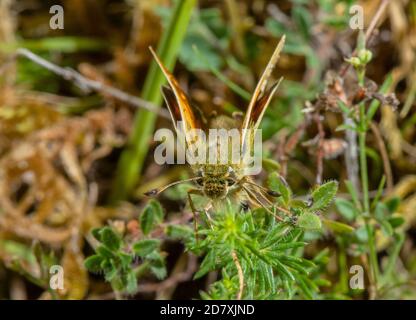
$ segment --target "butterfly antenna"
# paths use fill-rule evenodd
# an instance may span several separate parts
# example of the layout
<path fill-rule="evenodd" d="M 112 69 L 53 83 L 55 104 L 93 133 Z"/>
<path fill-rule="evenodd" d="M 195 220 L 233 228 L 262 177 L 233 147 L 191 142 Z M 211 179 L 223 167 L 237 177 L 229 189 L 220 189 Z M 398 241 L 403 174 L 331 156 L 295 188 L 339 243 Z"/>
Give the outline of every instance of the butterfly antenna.
<path fill-rule="evenodd" d="M 195 178 L 186 179 L 173 182 L 163 187 L 158 189 L 158 188 L 150 190 L 150 191 L 144 193 L 144 195 L 149 196 L 156 196 L 163 192 L 167 189 L 173 186 L 183 183 L 194 181 L 200 178 L 196 177 L 193 177 Z"/>
<path fill-rule="evenodd" d="M 286 215 L 291 216 L 292 216 L 292 213 L 288 210 L 279 206 L 276 205 L 271 202 L 270 201 L 270 200 L 265 197 L 263 193 L 260 192 L 257 194 L 269 204 L 280 211 L 284 212 Z"/>
<path fill-rule="evenodd" d="M 282 195 L 280 193 L 270 189 L 257 184 L 255 182 L 249 181 L 247 181 L 243 183 L 245 183 L 258 188 L 259 189 L 263 191 L 267 194 L 273 197 L 278 197 Z"/>
<path fill-rule="evenodd" d="M 262 199 L 267 205 L 272 206 L 273 206 L 273 203 L 264 195 L 262 191 L 257 191 L 253 189 L 250 190 L 249 188 L 246 188 L 252 192 L 252 194 L 256 195 L 256 197 Z"/>
<path fill-rule="evenodd" d="M 253 192 L 247 188 L 243 186 L 242 188 L 245 190 L 249 197 L 251 199 L 263 208 L 269 213 L 273 215 L 277 220 L 282 221 L 284 219 L 277 215 L 263 204 Z"/>

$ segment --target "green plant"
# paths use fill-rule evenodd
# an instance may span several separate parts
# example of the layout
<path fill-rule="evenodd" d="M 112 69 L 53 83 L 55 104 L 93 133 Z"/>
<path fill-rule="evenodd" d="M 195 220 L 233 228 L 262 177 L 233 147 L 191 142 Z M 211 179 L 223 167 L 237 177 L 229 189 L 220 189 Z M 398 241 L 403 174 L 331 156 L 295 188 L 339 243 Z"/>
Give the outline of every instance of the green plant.
<path fill-rule="evenodd" d="M 52 250 L 47 250 L 38 242 L 33 243 L 31 247 L 25 245 L 11 240 L 0 240 L 0 249 L 10 254 L 12 258 L 8 262 L 8 267 L 22 276 L 35 285 L 47 291 L 53 300 L 60 298 L 59 293 L 50 287 L 50 269 L 52 266 L 57 264 L 57 258 Z"/>
<path fill-rule="evenodd" d="M 136 282 L 145 272 L 150 272 L 162 279 L 166 274 L 163 254 L 160 250 L 161 238 L 176 240 L 180 239 L 184 242 L 186 250 L 204 258 L 194 279 L 201 278 L 211 271 L 220 271 L 221 279 L 212 284 L 208 292 L 201 292 L 201 298 L 230 299 L 238 298 L 257 299 L 272 299 L 300 297 L 310 299 L 319 297 L 319 287 L 329 283 L 320 276 L 319 268 L 325 262 L 326 250 L 310 261 L 303 256 L 303 250 L 307 243 L 306 239 L 309 233 L 318 233 L 323 229 L 320 216 L 333 200 L 338 186 L 334 180 L 313 189 L 308 200 L 301 200 L 293 196 L 292 191 L 276 173 L 272 173 L 268 178 L 269 187 L 280 195 L 273 204 L 274 216 L 262 208 L 246 211 L 229 201 L 210 214 L 203 214 L 198 227 L 198 241 L 188 224 L 165 223 L 162 209 L 157 201 L 151 200 L 139 217 L 141 229 L 141 238 L 133 240 L 128 237 L 121 238 L 112 228 L 106 227 L 92 231 L 95 238 L 101 242 L 96 249 L 96 254 L 88 258 L 85 263 L 89 270 L 96 273 L 103 272 L 107 281 L 111 282 L 114 290 L 134 293 L 137 287 Z M 150 236 L 163 225 L 163 235 L 158 238 Z M 140 264 L 134 262 L 136 257 L 140 257 Z"/>
<path fill-rule="evenodd" d="M 354 244 L 358 246 L 353 251 L 356 255 L 367 254 L 369 267 L 371 271 L 369 276 L 370 284 L 369 294 L 371 298 L 375 298 L 382 287 L 390 276 L 402 243 L 403 234 L 399 227 L 404 223 L 403 219 L 395 214 L 399 202 L 398 198 L 387 199 L 383 201 L 380 200 L 386 180 L 385 175 L 381 178 L 377 192 L 372 201 L 370 201 L 370 195 L 367 157 L 370 153 L 366 140 L 368 132 L 372 125 L 372 120 L 380 105 L 380 96 L 385 95 L 392 81 L 389 75 L 380 89 L 378 99 L 374 96 L 369 99 L 361 99 L 357 104 L 349 106 L 339 100 L 339 107 L 345 115 L 353 119 L 353 126 L 343 126 L 338 129 L 354 130 L 358 134 L 359 148 L 359 158 L 361 189 L 362 194 L 360 198 L 351 181 L 345 181 L 352 200 L 336 199 L 336 206 L 339 212 L 350 224 L 358 226 L 352 235 L 342 237 L 338 242 L 344 249 Z M 361 32 L 359 36 L 355 55 L 346 60 L 355 70 L 359 90 L 367 93 L 366 80 L 366 66 L 372 59 L 372 53 L 365 46 L 365 35 Z M 392 240 L 394 254 L 389 257 L 388 267 L 380 271 L 380 265 L 377 252 L 376 233 L 377 229 L 381 229 L 385 236 Z M 346 269 L 347 265 L 342 265 L 339 269 Z M 341 282 L 345 281 L 345 277 L 341 277 Z M 347 291 L 345 283 L 342 287 Z"/>
<path fill-rule="evenodd" d="M 149 271 L 159 279 L 165 278 L 166 272 L 164 257 L 160 251 L 160 240 L 148 236 L 149 232 L 155 227 L 155 223 L 162 219 L 163 213 L 159 203 L 152 201 L 144 210 L 140 220 L 143 234 L 143 238 L 137 241 L 128 235 L 123 236 L 113 228 L 108 226 L 92 230 L 92 234 L 99 243 L 95 250 L 95 254 L 89 257 L 85 261 L 85 266 L 90 272 L 104 274 L 106 281 L 110 282 L 113 289 L 116 293 L 123 292 L 129 294 L 133 294 L 137 289 L 137 280 Z"/>

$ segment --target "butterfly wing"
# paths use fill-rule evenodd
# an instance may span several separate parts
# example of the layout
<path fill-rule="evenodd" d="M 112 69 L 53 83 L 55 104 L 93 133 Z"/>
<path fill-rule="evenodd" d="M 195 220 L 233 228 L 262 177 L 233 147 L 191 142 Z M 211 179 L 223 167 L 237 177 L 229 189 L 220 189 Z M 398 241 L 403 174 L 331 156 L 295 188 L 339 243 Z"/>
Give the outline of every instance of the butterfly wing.
<path fill-rule="evenodd" d="M 248 107 L 242 126 L 242 142 L 243 148 L 248 141 L 248 140 L 253 130 L 258 128 L 265 112 L 282 79 L 281 77 L 278 81 L 269 88 L 267 88 L 270 76 L 276 64 L 279 57 L 285 41 L 285 36 L 283 36 L 279 42 L 262 75 L 256 87 Z"/>
<path fill-rule="evenodd" d="M 198 142 L 198 136 L 194 134 L 193 129 L 202 129 L 202 122 L 195 115 L 184 91 L 180 87 L 176 79 L 166 68 L 152 48 L 150 47 L 151 52 L 167 80 L 170 86 L 162 86 L 162 92 L 171 116 L 173 123 L 178 134 L 183 134 L 188 147 L 191 150 L 195 149 L 195 143 Z"/>

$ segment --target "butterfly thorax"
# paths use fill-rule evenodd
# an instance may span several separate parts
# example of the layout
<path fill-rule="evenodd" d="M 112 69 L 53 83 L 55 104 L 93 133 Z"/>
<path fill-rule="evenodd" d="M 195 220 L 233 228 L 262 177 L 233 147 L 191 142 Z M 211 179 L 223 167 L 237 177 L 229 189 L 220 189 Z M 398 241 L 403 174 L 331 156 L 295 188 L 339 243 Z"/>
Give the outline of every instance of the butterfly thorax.
<path fill-rule="evenodd" d="M 202 191 L 206 196 L 212 199 L 222 199 L 226 197 L 231 187 L 236 183 L 237 179 L 235 175 L 233 167 L 229 165 L 219 164 L 207 164 L 205 165 L 198 166 L 198 174 L 202 177 L 199 181 Z"/>

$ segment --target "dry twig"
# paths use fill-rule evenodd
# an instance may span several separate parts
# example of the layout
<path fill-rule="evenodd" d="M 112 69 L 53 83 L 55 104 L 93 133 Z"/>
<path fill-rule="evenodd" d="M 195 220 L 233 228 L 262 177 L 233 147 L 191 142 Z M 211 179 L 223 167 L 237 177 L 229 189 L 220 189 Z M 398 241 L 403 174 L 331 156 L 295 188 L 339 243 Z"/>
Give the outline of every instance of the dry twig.
<path fill-rule="evenodd" d="M 52 63 L 40 57 L 27 49 L 21 48 L 16 51 L 18 55 L 25 57 L 39 65 L 60 76 L 67 80 L 73 82 L 78 87 L 85 92 L 95 91 L 100 92 L 113 97 L 121 101 L 136 107 L 145 109 L 152 112 L 156 113 L 165 118 L 170 119 L 168 111 L 164 109 L 161 109 L 157 106 L 145 100 L 131 95 L 116 88 L 109 86 L 97 81 L 89 79 L 83 76 L 78 72 L 70 68 L 63 68 Z"/>
<path fill-rule="evenodd" d="M 232 250 L 231 254 L 234 262 L 237 269 L 239 280 L 239 290 L 237 296 L 237 300 L 241 300 L 244 288 L 244 277 L 242 268 L 237 256 L 237 255 L 234 250 L 233 252 Z"/>
<path fill-rule="evenodd" d="M 387 193 L 390 193 L 392 190 L 394 185 L 392 171 L 389 158 L 386 147 L 384 142 L 380 131 L 376 124 L 374 122 L 370 122 L 370 127 L 376 139 L 380 152 L 383 162 L 384 171 L 386 176 L 387 189 Z"/>

